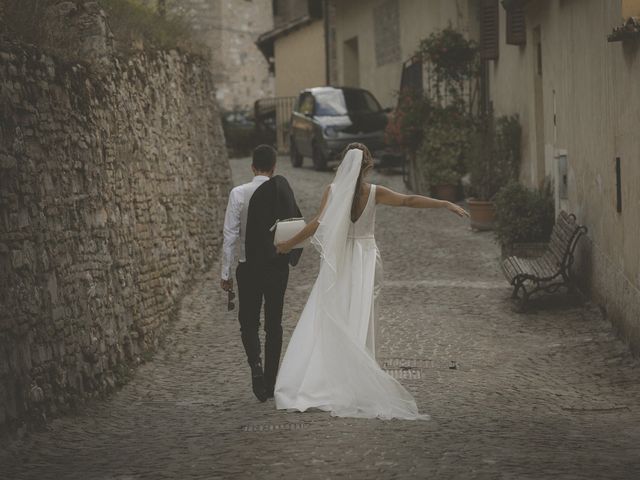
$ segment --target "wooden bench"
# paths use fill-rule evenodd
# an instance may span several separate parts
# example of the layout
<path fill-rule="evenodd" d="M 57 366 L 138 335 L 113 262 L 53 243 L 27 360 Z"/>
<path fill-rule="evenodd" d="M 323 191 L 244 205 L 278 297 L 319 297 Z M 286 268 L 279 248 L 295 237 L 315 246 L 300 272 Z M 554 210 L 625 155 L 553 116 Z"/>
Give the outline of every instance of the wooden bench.
<path fill-rule="evenodd" d="M 525 258 L 514 256 L 506 258 L 502 264 L 502 271 L 507 279 L 514 288 L 512 298 L 519 300 L 520 310 L 524 310 L 531 295 L 540 291 L 552 293 L 565 286 L 570 293 L 574 287 L 571 274 L 571 268 L 574 262 L 574 251 L 579 238 L 587 232 L 587 228 L 577 224 L 575 215 L 561 211 L 553 228 L 548 246 L 543 255 L 533 258 Z"/>

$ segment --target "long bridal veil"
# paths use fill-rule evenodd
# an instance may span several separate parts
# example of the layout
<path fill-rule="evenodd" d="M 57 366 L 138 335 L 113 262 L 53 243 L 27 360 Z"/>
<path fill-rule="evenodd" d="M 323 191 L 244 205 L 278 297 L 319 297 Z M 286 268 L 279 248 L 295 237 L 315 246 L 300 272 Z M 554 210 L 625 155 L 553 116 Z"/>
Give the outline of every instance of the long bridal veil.
<path fill-rule="evenodd" d="M 324 292 L 330 291 L 335 284 L 338 268 L 345 254 L 350 223 L 350 212 L 356 183 L 361 167 L 363 152 L 358 149 L 352 149 L 347 152 L 336 173 L 334 181 L 331 185 L 329 196 L 326 206 L 319 220 L 319 226 L 313 238 L 312 242 L 320 252 L 322 263 L 328 270 L 318 277 L 318 284 L 324 284 Z"/>
<path fill-rule="evenodd" d="M 372 237 L 364 247 L 348 235 L 352 224 L 350 213 L 356 183 L 361 169 L 363 152 L 358 149 L 351 149 L 346 154 L 331 185 L 327 204 L 320 217 L 319 226 L 312 241 L 319 251 L 321 258 L 320 271 L 308 301 L 288 346 L 277 381 L 275 395 L 277 407 L 304 410 L 313 407 L 330 411 L 332 415 L 345 417 L 427 419 L 427 415 L 419 414 L 413 397 L 398 382 L 379 367 L 372 352 L 366 345 L 365 336 L 356 333 L 371 328 L 370 317 L 373 307 L 370 294 L 359 299 L 363 284 L 373 285 L 373 268 L 363 269 L 353 267 L 361 265 L 365 254 L 375 262 L 376 248 Z"/>

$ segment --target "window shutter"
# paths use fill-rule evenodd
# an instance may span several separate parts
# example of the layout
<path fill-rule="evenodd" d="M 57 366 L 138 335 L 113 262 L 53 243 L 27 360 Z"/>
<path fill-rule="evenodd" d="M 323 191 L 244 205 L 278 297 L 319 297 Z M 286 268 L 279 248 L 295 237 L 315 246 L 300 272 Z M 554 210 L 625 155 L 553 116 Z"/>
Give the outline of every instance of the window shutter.
<path fill-rule="evenodd" d="M 512 45 L 526 45 L 526 26 L 524 10 L 521 4 L 518 4 L 513 6 L 506 11 L 506 43 Z"/>
<path fill-rule="evenodd" d="M 480 24 L 481 28 L 480 49 L 480 55 L 483 60 L 494 60 L 498 59 L 499 53 L 499 9 L 498 0 L 481 0 Z"/>

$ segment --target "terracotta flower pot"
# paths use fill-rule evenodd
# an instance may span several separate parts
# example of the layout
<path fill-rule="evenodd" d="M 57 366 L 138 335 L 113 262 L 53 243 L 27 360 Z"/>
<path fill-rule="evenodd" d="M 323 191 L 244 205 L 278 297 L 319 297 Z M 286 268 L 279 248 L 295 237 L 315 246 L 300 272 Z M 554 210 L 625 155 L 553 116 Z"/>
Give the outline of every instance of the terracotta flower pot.
<path fill-rule="evenodd" d="M 495 207 L 494 202 L 469 199 L 467 201 L 469 208 L 471 227 L 478 230 L 492 230 L 495 222 Z"/>
<path fill-rule="evenodd" d="M 431 187 L 432 193 L 435 198 L 452 202 L 455 202 L 457 199 L 457 187 L 454 185 L 436 185 Z"/>

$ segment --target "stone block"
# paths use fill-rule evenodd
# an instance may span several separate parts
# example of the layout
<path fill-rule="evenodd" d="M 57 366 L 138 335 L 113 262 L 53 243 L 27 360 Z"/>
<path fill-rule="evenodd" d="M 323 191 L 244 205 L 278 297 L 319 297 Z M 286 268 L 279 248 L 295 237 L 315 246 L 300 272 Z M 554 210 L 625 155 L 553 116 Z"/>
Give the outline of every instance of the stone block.
<path fill-rule="evenodd" d="M 0 154 L 0 169 L 8 170 L 10 169 L 14 169 L 17 167 L 17 163 L 16 158 L 10 155 L 2 154 Z"/>

